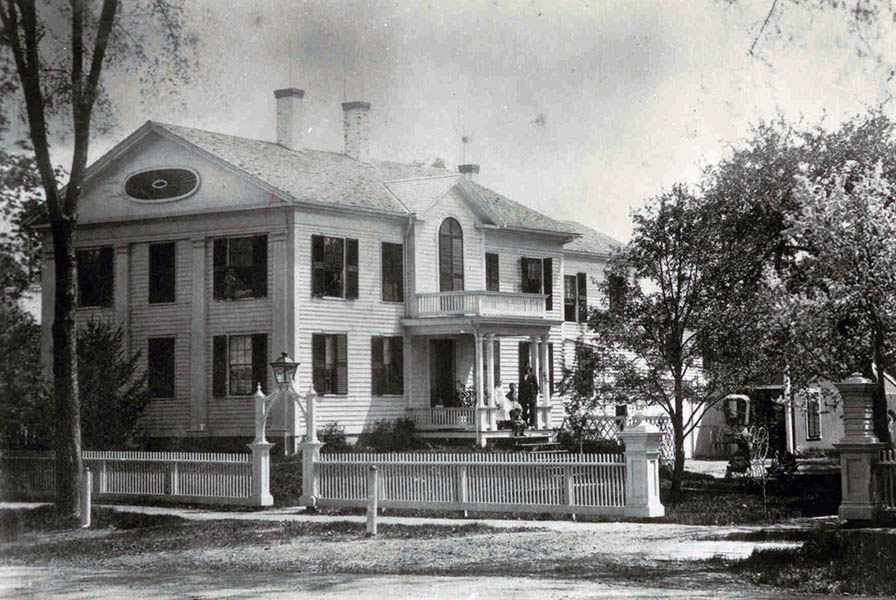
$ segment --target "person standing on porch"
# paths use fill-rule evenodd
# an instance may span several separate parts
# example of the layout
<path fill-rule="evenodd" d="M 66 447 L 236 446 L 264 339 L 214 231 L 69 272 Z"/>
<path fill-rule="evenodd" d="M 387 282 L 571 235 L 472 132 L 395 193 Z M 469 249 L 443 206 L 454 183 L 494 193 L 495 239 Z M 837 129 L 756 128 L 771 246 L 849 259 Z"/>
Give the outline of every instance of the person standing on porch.
<path fill-rule="evenodd" d="M 534 404 L 538 386 L 530 367 L 527 367 L 524 374 L 523 380 L 520 384 L 519 398 L 522 409 L 522 418 L 525 423 L 530 426 L 534 426 L 535 410 Z"/>

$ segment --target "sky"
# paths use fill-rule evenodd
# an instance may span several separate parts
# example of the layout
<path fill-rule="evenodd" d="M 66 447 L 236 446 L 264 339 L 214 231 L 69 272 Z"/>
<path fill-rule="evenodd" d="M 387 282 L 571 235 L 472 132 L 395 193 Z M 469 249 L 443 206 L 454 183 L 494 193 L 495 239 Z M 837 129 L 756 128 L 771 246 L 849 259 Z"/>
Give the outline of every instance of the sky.
<path fill-rule="evenodd" d="M 304 147 L 342 151 L 342 100 L 371 102 L 371 158 L 404 162 L 442 158 L 451 169 L 464 162 L 481 164 L 480 183 L 555 218 L 575 219 L 623 241 L 631 234 L 630 212 L 677 182 L 695 184 L 701 171 L 738 145 L 760 119 L 784 118 L 832 126 L 881 102 L 887 90 L 887 68 L 896 62 L 896 39 L 890 21 L 858 36 L 845 12 L 813 12 L 787 1 L 779 2 L 762 36 L 755 40 L 772 0 L 732 2 L 722 0 L 586 2 L 554 1 L 382 1 L 190 0 L 185 17 L 186 32 L 195 38 L 196 71 L 176 94 L 142 86 L 128 74 L 112 74 L 107 84 L 116 105 L 116 125 L 93 141 L 91 161 L 150 119 L 259 139 L 274 139 L 274 88 L 304 88 Z M 54 158 L 67 159 L 65 139 L 54 143 Z"/>

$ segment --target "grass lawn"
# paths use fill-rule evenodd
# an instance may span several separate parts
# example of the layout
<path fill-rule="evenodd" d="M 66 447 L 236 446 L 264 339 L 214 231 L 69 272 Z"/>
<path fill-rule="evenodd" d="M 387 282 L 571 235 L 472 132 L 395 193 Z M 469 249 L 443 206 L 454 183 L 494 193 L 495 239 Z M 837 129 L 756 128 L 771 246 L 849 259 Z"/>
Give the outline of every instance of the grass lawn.
<path fill-rule="evenodd" d="M 798 549 L 776 550 L 756 550 L 749 558 L 738 561 L 717 561 L 735 574 L 750 582 L 794 589 L 800 592 L 896 596 L 896 535 L 875 530 L 842 530 L 838 531 L 825 531 L 797 534 L 787 534 L 790 538 L 801 537 L 805 543 Z"/>

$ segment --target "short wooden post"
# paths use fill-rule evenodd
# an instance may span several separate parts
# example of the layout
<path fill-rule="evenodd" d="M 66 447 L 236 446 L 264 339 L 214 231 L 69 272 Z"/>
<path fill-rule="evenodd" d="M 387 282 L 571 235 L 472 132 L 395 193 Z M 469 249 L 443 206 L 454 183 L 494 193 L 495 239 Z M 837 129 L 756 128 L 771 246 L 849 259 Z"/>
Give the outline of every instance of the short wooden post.
<path fill-rule="evenodd" d="M 368 491 L 367 519 L 366 524 L 366 535 L 371 536 L 377 535 L 377 521 L 378 499 L 378 471 L 376 465 L 371 465 L 369 468 L 367 485 Z"/>
<path fill-rule="evenodd" d="M 843 399 L 844 437 L 833 446 L 840 452 L 842 500 L 838 510 L 839 517 L 844 520 L 865 521 L 876 519 L 879 507 L 876 488 L 875 467 L 880 451 L 886 447 L 875 435 L 873 429 L 873 420 L 872 397 L 877 384 L 857 373 L 846 380 L 835 384 Z"/>
<path fill-rule="evenodd" d="M 646 422 L 642 417 L 637 425 L 617 434 L 626 447 L 625 456 L 626 463 L 625 480 L 625 498 L 624 515 L 636 517 L 660 517 L 666 513 L 659 497 L 659 449 L 663 435 L 656 426 Z"/>
<path fill-rule="evenodd" d="M 80 498 L 80 526 L 83 528 L 89 528 L 91 524 L 91 520 L 92 504 L 91 500 L 92 488 L 92 472 L 87 468 L 83 474 Z"/>

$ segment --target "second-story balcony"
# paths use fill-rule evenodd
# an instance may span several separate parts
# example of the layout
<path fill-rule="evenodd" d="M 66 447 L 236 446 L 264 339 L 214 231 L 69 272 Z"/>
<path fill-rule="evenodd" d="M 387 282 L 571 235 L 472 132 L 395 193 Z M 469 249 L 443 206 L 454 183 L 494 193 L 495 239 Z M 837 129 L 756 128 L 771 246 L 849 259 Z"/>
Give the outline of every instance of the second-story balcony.
<path fill-rule="evenodd" d="M 418 318 L 433 317 L 468 316 L 481 317 L 511 317 L 546 318 L 545 304 L 546 294 L 515 293 L 488 291 L 453 291 L 448 292 L 416 294 Z"/>

